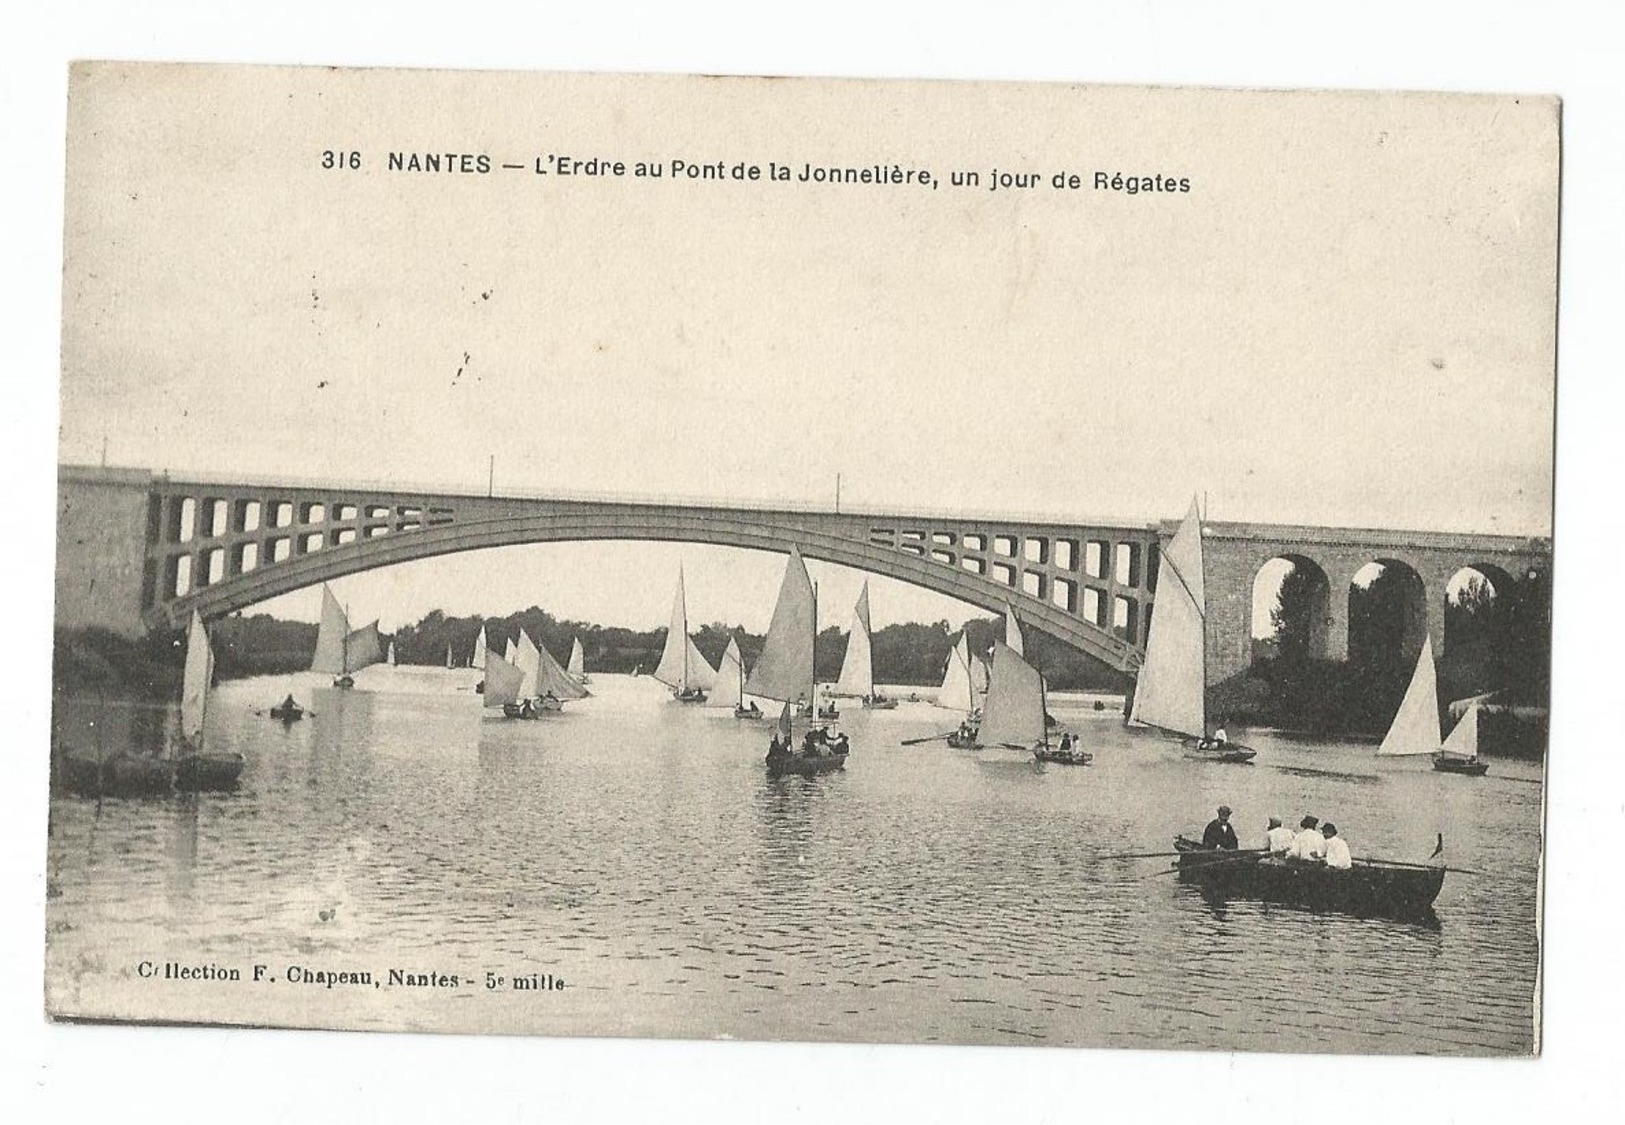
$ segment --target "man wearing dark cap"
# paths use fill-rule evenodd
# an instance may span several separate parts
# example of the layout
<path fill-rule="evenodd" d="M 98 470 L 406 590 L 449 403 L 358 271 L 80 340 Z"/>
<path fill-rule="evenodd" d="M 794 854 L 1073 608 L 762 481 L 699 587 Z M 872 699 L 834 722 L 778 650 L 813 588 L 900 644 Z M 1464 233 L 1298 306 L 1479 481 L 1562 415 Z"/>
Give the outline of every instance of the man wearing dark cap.
<path fill-rule="evenodd" d="M 1204 831 L 1203 848 L 1214 849 L 1237 850 L 1240 845 L 1235 832 L 1229 821 L 1232 810 L 1227 806 L 1221 805 L 1217 810 L 1217 818 L 1209 823 Z"/>
<path fill-rule="evenodd" d="M 1288 859 L 1313 862 L 1318 862 L 1324 860 L 1326 849 L 1326 840 L 1318 828 L 1319 823 L 1318 818 L 1307 814 L 1300 823 L 1300 830 L 1294 839 L 1293 844 L 1287 855 Z"/>

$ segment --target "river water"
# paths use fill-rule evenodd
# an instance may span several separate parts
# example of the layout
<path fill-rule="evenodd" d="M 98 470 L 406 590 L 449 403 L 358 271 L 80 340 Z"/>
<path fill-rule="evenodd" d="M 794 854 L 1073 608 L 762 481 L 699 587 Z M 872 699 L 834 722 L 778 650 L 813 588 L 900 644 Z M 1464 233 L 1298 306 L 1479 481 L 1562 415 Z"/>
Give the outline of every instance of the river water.
<path fill-rule="evenodd" d="M 207 748 L 243 752 L 248 762 L 238 792 L 156 800 L 53 799 L 49 851 L 47 993 L 58 1015 L 307 1026 L 679 1037 L 1468 1054 L 1527 1053 L 1534 1049 L 1542 795 L 1540 766 L 1496 759 L 1485 779 L 1436 774 L 1425 761 L 1378 762 L 1371 747 L 1245 733 L 1260 755 L 1251 767 L 1184 760 L 1173 746 L 1063 695 L 1050 704 L 1096 755 L 1090 768 L 1040 767 L 1012 751 L 970 752 L 900 741 L 952 728 L 956 718 L 921 701 L 890 712 L 844 712 L 855 750 L 845 771 L 816 778 L 766 778 L 764 726 L 673 703 L 651 678 L 594 677 L 594 696 L 538 723 L 484 719 L 469 672 L 379 667 L 360 674 L 356 691 L 331 691 L 308 676 L 227 682 L 212 697 Z M 1325 915 L 1243 901 L 1217 906 L 1163 873 L 1167 859 L 1101 860 L 1106 853 L 1164 851 L 1177 831 L 1199 832 L 1220 802 L 1232 805 L 1245 847 L 1259 843 L 1267 815 L 1334 819 L 1356 854 L 1421 861 L 1443 831 L 1452 862 L 1483 874 L 1450 874 L 1428 924 Z M 142 744 L 163 738 L 162 712 L 79 700 L 57 703 L 57 736 L 76 746 Z M 317 714 L 287 727 L 256 714 L 291 690 Z M 165 963 L 238 971 L 241 980 L 162 979 Z M 372 974 L 363 985 L 295 982 L 313 972 Z M 391 984 L 389 969 L 459 984 Z"/>

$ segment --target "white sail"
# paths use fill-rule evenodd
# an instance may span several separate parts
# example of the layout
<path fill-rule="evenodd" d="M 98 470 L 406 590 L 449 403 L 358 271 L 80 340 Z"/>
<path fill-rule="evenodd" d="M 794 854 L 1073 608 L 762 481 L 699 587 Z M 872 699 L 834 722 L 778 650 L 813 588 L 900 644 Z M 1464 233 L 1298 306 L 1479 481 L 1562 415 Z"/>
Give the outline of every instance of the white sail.
<path fill-rule="evenodd" d="M 1440 750 L 1442 756 L 1455 758 L 1468 759 L 1476 758 L 1478 751 L 1478 735 L 1480 707 L 1476 704 L 1470 707 L 1448 736 Z"/>
<path fill-rule="evenodd" d="M 333 675 L 344 673 L 344 659 L 345 639 L 349 632 L 349 623 L 343 609 L 325 583 L 322 590 L 322 607 L 315 651 L 311 665 L 311 671 Z"/>
<path fill-rule="evenodd" d="M 567 670 L 571 675 L 579 678 L 585 676 L 584 659 L 584 649 L 578 637 L 572 639 L 572 646 L 568 661 Z"/>
<path fill-rule="evenodd" d="M 968 640 L 962 632 L 959 642 L 950 652 L 942 683 L 936 701 L 938 706 L 969 713 L 976 705 L 976 699 L 972 689 L 973 683 Z"/>
<path fill-rule="evenodd" d="M 834 694 L 866 697 L 874 694 L 870 614 L 867 580 L 865 581 L 854 609 L 846 653 L 838 680 L 834 689 Z"/>
<path fill-rule="evenodd" d="M 813 588 L 799 550 L 792 547 L 762 653 L 746 682 L 744 692 L 763 698 L 790 703 L 802 699 L 811 704 L 815 698 L 814 641 L 816 626 L 816 603 Z"/>
<path fill-rule="evenodd" d="M 446 648 L 445 667 L 450 670 L 453 666 L 452 647 L 449 642 Z"/>
<path fill-rule="evenodd" d="M 181 728 L 184 738 L 195 747 L 200 745 L 205 723 L 209 690 L 213 675 L 214 659 L 207 631 L 199 614 L 194 610 L 188 636 L 181 700 Z"/>
<path fill-rule="evenodd" d="M 1193 498 L 1190 509 L 1162 557 L 1158 571 L 1156 595 L 1144 661 L 1136 681 L 1131 719 L 1135 722 L 1155 726 L 1178 734 L 1206 737 L 1205 698 L 1206 675 L 1204 560 L 1199 510 Z"/>
<path fill-rule="evenodd" d="M 476 638 L 470 667 L 484 668 L 488 648 L 485 628 L 483 624 Z"/>
<path fill-rule="evenodd" d="M 668 630 L 660 662 L 653 674 L 656 679 L 678 692 L 686 691 L 693 686 L 689 681 L 688 664 L 689 644 L 687 630 L 686 601 L 683 571 L 680 566 L 676 591 L 674 597 Z"/>
<path fill-rule="evenodd" d="M 544 645 L 537 649 L 536 695 L 551 695 L 560 700 L 575 700 L 590 696 L 588 689 L 559 665 Z"/>
<path fill-rule="evenodd" d="M 738 707 L 743 701 L 744 669 L 736 638 L 731 638 L 722 658 L 717 674 L 715 686 L 708 698 L 708 705 L 715 707 Z"/>
<path fill-rule="evenodd" d="M 521 670 L 524 676 L 520 689 L 520 698 L 529 698 L 539 695 L 538 683 L 541 666 L 541 656 L 537 647 L 521 627 L 515 658 L 512 662 Z"/>
<path fill-rule="evenodd" d="M 483 705 L 487 708 L 499 708 L 507 704 L 515 704 L 521 698 L 520 691 L 525 675 L 519 667 L 488 650 L 485 661 Z"/>
<path fill-rule="evenodd" d="M 1409 686 L 1393 721 L 1377 753 L 1388 756 L 1432 754 L 1440 751 L 1440 729 L 1436 674 L 1430 639 L 1426 638 Z"/>
<path fill-rule="evenodd" d="M 708 691 L 714 686 L 716 679 L 716 670 L 711 667 L 708 661 L 699 650 L 691 638 L 687 638 L 685 671 L 687 687 Z"/>
<path fill-rule="evenodd" d="M 1007 603 L 1006 620 L 1005 629 L 1006 633 L 1005 644 L 1019 656 L 1024 656 L 1024 638 L 1013 603 Z"/>
<path fill-rule="evenodd" d="M 381 662 L 384 658 L 382 641 L 377 620 L 367 626 L 346 635 L 343 645 L 343 672 L 348 674 Z"/>
<path fill-rule="evenodd" d="M 506 643 L 504 654 L 504 658 L 510 663 L 515 663 L 518 653 L 518 647 L 515 641 L 510 637 Z"/>
<path fill-rule="evenodd" d="M 395 643 L 392 639 L 388 644 L 387 659 L 387 664 L 391 667 L 395 667 L 397 663 L 396 658 L 396 652 Z"/>
<path fill-rule="evenodd" d="M 1042 675 L 1008 645 L 995 640 L 990 688 L 986 700 L 977 738 L 985 745 L 1000 745 L 1027 750 L 1046 739 L 1046 721 Z"/>
<path fill-rule="evenodd" d="M 1477 758 L 1479 754 L 1479 708 L 1475 703 L 1456 725 L 1437 752 L 1447 758 Z"/>

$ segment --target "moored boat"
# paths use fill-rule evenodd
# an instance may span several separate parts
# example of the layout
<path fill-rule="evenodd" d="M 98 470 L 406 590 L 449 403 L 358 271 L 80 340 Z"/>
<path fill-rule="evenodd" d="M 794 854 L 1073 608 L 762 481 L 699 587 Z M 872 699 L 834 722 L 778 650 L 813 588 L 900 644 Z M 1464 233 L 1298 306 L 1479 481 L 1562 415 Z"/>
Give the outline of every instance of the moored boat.
<path fill-rule="evenodd" d="M 1273 858 L 1263 851 L 1230 851 L 1203 848 L 1199 842 L 1180 835 L 1174 841 L 1179 882 L 1198 885 L 1204 893 L 1219 899 L 1255 899 L 1317 911 L 1393 917 L 1414 917 L 1428 914 L 1442 887 L 1446 872 L 1444 865 L 1356 859 L 1352 867 L 1339 870 L 1320 863 Z M 1442 853 L 1442 836 L 1435 857 Z"/>
<path fill-rule="evenodd" d="M 1180 739 L 1186 756 L 1214 762 L 1250 763 L 1257 751 L 1229 740 L 1222 730 L 1209 734 L 1206 707 L 1206 615 L 1204 559 L 1200 513 L 1195 498 L 1173 539 L 1159 559 L 1157 599 L 1146 642 L 1146 656 L 1136 678 L 1130 722 L 1154 727 Z"/>

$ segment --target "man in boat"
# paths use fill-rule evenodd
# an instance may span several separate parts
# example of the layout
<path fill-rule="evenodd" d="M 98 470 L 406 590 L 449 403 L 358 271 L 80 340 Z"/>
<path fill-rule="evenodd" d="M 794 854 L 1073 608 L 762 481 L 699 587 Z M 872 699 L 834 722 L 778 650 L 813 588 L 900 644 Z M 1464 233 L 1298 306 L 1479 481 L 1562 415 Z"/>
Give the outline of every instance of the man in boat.
<path fill-rule="evenodd" d="M 1334 824 L 1327 822 L 1323 831 L 1325 843 L 1324 860 L 1328 868 L 1349 869 L 1353 866 L 1349 848 L 1345 840 L 1339 836 Z"/>
<path fill-rule="evenodd" d="M 1060 752 L 1064 754 L 1070 754 L 1073 745 L 1071 733 L 1063 733 L 1059 746 Z"/>
<path fill-rule="evenodd" d="M 845 755 L 849 753 L 849 742 L 847 734 L 844 731 L 839 734 L 834 744 L 834 750 L 837 756 Z"/>
<path fill-rule="evenodd" d="M 1295 837 L 1291 829 L 1284 827 L 1281 817 L 1273 816 L 1269 818 L 1266 836 L 1266 847 L 1271 857 L 1283 857 L 1290 851 Z"/>
<path fill-rule="evenodd" d="M 1286 854 L 1288 860 L 1303 862 L 1318 862 L 1324 860 L 1326 849 L 1326 839 L 1318 829 L 1319 819 L 1311 815 L 1306 815 L 1300 823 L 1300 830 L 1294 838 L 1293 844 Z"/>
<path fill-rule="evenodd" d="M 1203 847 L 1212 850 L 1238 850 L 1239 841 L 1233 827 L 1229 822 L 1232 811 L 1229 806 L 1222 805 L 1217 808 L 1217 817 L 1207 825 L 1204 831 L 1202 843 Z"/>

